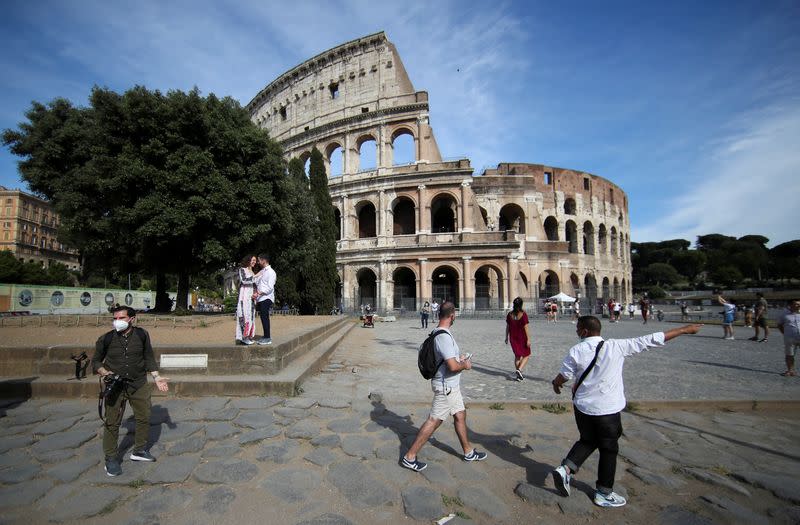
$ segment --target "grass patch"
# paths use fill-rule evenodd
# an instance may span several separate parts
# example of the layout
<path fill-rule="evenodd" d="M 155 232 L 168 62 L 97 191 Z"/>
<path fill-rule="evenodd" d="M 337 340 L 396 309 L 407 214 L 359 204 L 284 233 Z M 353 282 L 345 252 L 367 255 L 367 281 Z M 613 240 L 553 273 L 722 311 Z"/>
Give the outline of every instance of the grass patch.
<path fill-rule="evenodd" d="M 304 393 L 304 389 L 300 385 L 296 385 L 294 389 L 294 396 L 298 396 Z"/>
<path fill-rule="evenodd" d="M 442 494 L 442 501 L 445 506 L 459 506 L 459 507 L 463 506 L 462 500 L 458 497 L 452 497 Z"/>
<path fill-rule="evenodd" d="M 539 410 L 537 409 L 539 408 L 534 405 L 530 405 L 530 409 L 534 411 Z"/>
<path fill-rule="evenodd" d="M 471 516 L 462 511 L 458 511 L 454 514 L 459 517 L 466 520 L 471 520 Z"/>
<path fill-rule="evenodd" d="M 503 403 L 493 403 L 489 405 L 489 409 L 492 410 L 504 410 L 504 408 L 505 408 Z"/>
<path fill-rule="evenodd" d="M 104 515 L 109 514 L 114 511 L 115 507 L 116 507 L 117 503 L 116 501 L 113 501 L 109 503 L 99 512 L 98 516 L 99 515 Z"/>
<path fill-rule="evenodd" d="M 753 400 L 751 409 L 754 411 L 758 410 L 758 402 L 755 400 Z"/>
<path fill-rule="evenodd" d="M 198 324 L 198 327 L 205 328 L 209 326 L 207 322 L 204 320 L 200 320 Z"/>
<path fill-rule="evenodd" d="M 144 480 L 140 479 L 136 479 L 129 482 L 128 485 L 131 488 L 137 489 L 142 487 L 145 483 Z"/>
<path fill-rule="evenodd" d="M 641 406 L 637 403 L 635 402 L 628 402 L 626 406 L 626 411 L 631 412 L 636 412 L 641 410 Z"/>
<path fill-rule="evenodd" d="M 711 468 L 710 469 L 711 471 L 723 476 L 730 476 L 731 472 L 731 471 L 726 468 L 726 467 L 722 465 L 718 465 Z"/>
<path fill-rule="evenodd" d="M 556 414 L 560 414 L 564 413 L 568 410 L 566 406 L 560 403 L 547 403 L 542 405 L 542 409 L 549 413 Z"/>

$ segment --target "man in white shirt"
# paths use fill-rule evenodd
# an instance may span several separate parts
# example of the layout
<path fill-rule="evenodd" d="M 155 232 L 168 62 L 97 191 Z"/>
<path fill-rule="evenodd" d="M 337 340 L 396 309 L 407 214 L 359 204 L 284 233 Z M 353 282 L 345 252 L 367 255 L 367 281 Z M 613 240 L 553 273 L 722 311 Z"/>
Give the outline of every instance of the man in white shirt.
<path fill-rule="evenodd" d="M 486 460 L 487 454 L 474 448 L 470 443 L 467 436 L 466 411 L 460 388 L 461 371 L 472 369 L 470 355 L 462 355 L 450 331 L 455 319 L 455 304 L 444 300 L 439 311 L 439 323 L 434 341 L 437 360 L 440 364 L 435 375 L 430 381 L 434 396 L 429 417 L 421 427 L 413 443 L 401 460 L 401 466 L 416 471 L 424 470 L 428 464 L 417 460 L 417 453 L 448 416 L 452 416 L 456 433 L 464 453 L 463 460 L 469 462 Z"/>
<path fill-rule="evenodd" d="M 269 261 L 270 259 L 268 254 L 260 254 L 257 260 L 262 267 L 256 278 L 257 295 L 256 304 L 256 308 L 259 313 L 263 330 L 263 337 L 256 342 L 260 345 L 268 345 L 272 344 L 270 326 L 270 311 L 275 299 L 274 289 L 276 281 L 276 273 L 271 267 Z"/>
<path fill-rule="evenodd" d="M 796 376 L 795 363 L 795 355 L 797 350 L 800 349 L 800 300 L 796 299 L 792 299 L 788 303 L 786 311 L 779 321 L 777 327 L 784 337 L 785 351 L 785 357 L 787 369 L 782 375 L 788 377 Z"/>
<path fill-rule="evenodd" d="M 586 459 L 598 448 L 600 456 L 594 503 L 603 507 L 619 507 L 625 505 L 626 499 L 613 491 L 619 437 L 623 434 L 620 413 L 626 406 L 622 372 L 625 358 L 654 346 L 662 346 L 665 342 L 681 335 L 698 333 L 701 324 L 687 325 L 665 332 L 659 332 L 636 338 L 604 341 L 601 336 L 601 323 L 595 316 L 584 316 L 578 319 L 576 332 L 582 341 L 571 348 L 562 365 L 561 371 L 552 382 L 554 390 L 559 395 L 563 384 L 570 380 L 576 380 L 573 390 L 574 413 L 580 436 L 560 466 L 552 472 L 556 488 L 564 497 L 570 494 L 570 479 L 580 468 Z"/>

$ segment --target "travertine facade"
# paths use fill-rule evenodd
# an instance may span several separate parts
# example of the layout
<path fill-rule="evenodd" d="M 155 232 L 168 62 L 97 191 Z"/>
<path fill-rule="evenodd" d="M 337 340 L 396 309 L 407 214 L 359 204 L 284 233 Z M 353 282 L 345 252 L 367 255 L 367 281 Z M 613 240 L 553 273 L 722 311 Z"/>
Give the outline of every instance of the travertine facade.
<path fill-rule="evenodd" d="M 507 308 L 516 295 L 531 301 L 561 292 L 580 295 L 586 311 L 604 297 L 630 301 L 631 273 L 626 193 L 604 178 L 578 171 L 533 164 L 502 164 L 475 177 L 468 159 L 443 162 L 429 122 L 427 92 L 415 92 L 394 45 L 380 32 L 333 48 L 292 69 L 264 88 L 248 105 L 253 120 L 283 144 L 287 158 L 307 159 L 314 146 L 324 154 L 330 175 L 329 186 L 339 225 L 337 264 L 341 280 L 340 301 L 348 310 L 368 303 L 382 311 L 417 310 L 425 300 L 450 298 L 463 310 Z M 395 147 L 401 138 L 412 144 L 414 162 L 400 165 L 394 162 Z M 361 158 L 374 157 L 375 167 L 362 170 Z M 331 159 L 341 159 L 342 166 L 332 165 Z"/>

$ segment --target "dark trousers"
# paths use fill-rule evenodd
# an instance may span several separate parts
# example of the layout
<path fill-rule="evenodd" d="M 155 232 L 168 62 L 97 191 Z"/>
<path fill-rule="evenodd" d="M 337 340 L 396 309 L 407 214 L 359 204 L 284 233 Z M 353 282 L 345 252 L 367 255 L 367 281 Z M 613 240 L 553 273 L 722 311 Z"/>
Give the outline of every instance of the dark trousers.
<path fill-rule="evenodd" d="M 425 313 L 421 313 L 421 320 L 422 328 L 427 328 L 428 324 L 428 322 L 429 314 Z"/>
<path fill-rule="evenodd" d="M 135 390 L 127 385 L 111 404 L 106 406 L 106 420 L 104 424 L 103 447 L 105 458 L 116 458 L 118 454 L 118 442 L 120 426 L 124 416 L 123 401 L 127 401 L 132 408 L 135 421 L 135 434 L 134 451 L 140 451 L 146 448 L 149 436 L 152 386 L 147 383 Z"/>
<path fill-rule="evenodd" d="M 257 310 L 259 313 L 265 338 L 271 338 L 270 331 L 270 310 L 273 304 L 273 300 L 267 299 L 263 301 L 257 302 Z"/>
<path fill-rule="evenodd" d="M 596 484 L 598 490 L 605 493 L 609 493 L 613 490 L 618 450 L 618 440 L 622 433 L 622 429 L 620 413 L 598 416 L 587 415 L 575 409 L 575 417 L 581 440 L 575 443 L 562 464 L 568 466 L 572 472 L 577 472 L 588 457 L 597 449 L 599 454 L 598 478 Z"/>

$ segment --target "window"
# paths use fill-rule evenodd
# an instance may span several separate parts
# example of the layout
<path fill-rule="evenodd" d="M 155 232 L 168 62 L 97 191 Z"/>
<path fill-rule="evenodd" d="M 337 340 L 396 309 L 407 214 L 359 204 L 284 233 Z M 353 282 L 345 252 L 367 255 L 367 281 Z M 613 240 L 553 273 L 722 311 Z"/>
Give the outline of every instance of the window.
<path fill-rule="evenodd" d="M 583 183 L 584 190 L 589 190 L 590 188 L 590 179 L 588 178 L 584 178 Z"/>
<path fill-rule="evenodd" d="M 361 110 L 362 113 L 367 113 L 369 112 L 369 108 L 367 107 L 362 107 Z"/>
<path fill-rule="evenodd" d="M 332 99 L 336 99 L 338 98 L 340 93 L 339 88 L 339 84 L 337 83 L 333 83 L 329 85 L 329 89 L 331 96 Z"/>
<path fill-rule="evenodd" d="M 552 183 L 552 173 L 550 172 L 544 172 L 544 184 L 547 185 L 551 185 Z"/>
<path fill-rule="evenodd" d="M 610 200 L 611 204 L 614 204 L 614 192 L 613 188 L 611 189 L 610 190 Z"/>
<path fill-rule="evenodd" d="M 286 107 L 281 107 L 279 111 L 281 118 L 281 119 L 285 121 L 287 118 L 287 111 Z"/>

